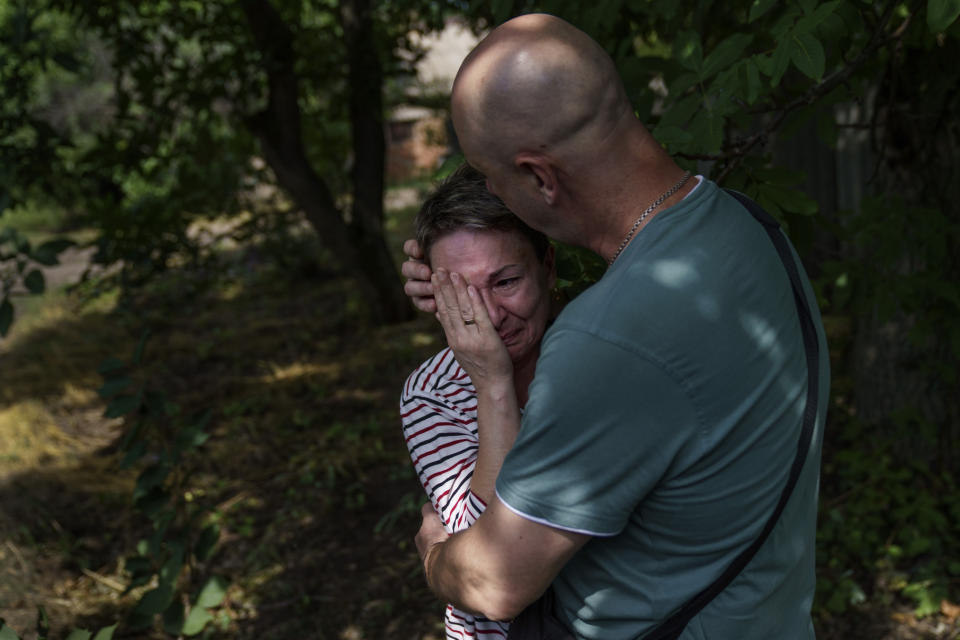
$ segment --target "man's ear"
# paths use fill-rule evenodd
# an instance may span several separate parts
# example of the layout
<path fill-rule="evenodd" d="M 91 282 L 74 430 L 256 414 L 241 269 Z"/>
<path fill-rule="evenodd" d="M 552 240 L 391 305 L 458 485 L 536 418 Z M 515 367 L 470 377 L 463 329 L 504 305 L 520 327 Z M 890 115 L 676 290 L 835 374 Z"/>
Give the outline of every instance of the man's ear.
<path fill-rule="evenodd" d="M 545 202 L 549 205 L 555 204 L 558 194 L 559 186 L 556 173 L 551 163 L 542 155 L 526 152 L 516 154 L 515 164 L 518 169 L 524 172 L 528 172 L 536 179 L 539 191 Z"/>

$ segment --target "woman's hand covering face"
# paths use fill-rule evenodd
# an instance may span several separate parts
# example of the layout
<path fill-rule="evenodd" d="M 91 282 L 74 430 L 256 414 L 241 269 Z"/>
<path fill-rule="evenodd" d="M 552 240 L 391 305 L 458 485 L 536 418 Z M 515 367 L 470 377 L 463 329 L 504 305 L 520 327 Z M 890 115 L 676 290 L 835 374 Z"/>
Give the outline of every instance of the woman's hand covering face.
<path fill-rule="evenodd" d="M 468 285 L 459 273 L 449 273 L 443 269 L 436 269 L 431 278 L 437 306 L 436 316 L 444 329 L 448 343 L 460 365 L 479 389 L 485 382 L 504 379 L 513 376 L 513 364 L 506 348 L 491 321 L 481 296 L 476 288 Z"/>

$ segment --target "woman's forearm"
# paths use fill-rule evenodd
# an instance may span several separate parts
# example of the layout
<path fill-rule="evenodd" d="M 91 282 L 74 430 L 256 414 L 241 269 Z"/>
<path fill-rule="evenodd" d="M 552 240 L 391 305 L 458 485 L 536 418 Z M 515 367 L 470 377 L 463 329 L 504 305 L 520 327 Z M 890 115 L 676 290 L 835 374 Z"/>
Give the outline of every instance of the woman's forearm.
<path fill-rule="evenodd" d="M 477 423 L 479 444 L 476 465 L 471 481 L 471 491 L 487 504 L 495 496 L 495 482 L 504 459 L 514 442 L 519 429 L 520 413 L 515 389 L 512 378 L 488 381 L 477 387 Z"/>

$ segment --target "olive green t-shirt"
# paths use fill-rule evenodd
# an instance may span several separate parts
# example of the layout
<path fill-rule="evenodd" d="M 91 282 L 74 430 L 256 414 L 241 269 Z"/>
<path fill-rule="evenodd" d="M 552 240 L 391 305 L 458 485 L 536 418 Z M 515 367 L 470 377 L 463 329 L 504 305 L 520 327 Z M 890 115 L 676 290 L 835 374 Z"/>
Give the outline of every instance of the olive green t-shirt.
<path fill-rule="evenodd" d="M 767 233 L 742 205 L 712 182 L 704 181 L 686 200 L 660 213 L 638 234 L 601 279 L 564 309 L 545 337 L 517 441 L 504 462 L 496 484 L 498 496 L 506 506 L 528 519 L 594 536 L 563 569 L 554 582 L 559 614 L 579 637 L 612 640 L 641 637 L 716 578 L 759 533 L 780 496 L 797 449 L 806 389 L 806 361 L 799 322 L 788 276 Z M 775 529 L 747 568 L 689 624 L 681 638 L 764 639 L 813 639 L 810 612 L 814 589 L 814 541 L 819 463 L 829 379 L 825 340 L 812 289 L 806 288 L 821 344 L 820 407 L 811 449 L 796 488 Z"/>

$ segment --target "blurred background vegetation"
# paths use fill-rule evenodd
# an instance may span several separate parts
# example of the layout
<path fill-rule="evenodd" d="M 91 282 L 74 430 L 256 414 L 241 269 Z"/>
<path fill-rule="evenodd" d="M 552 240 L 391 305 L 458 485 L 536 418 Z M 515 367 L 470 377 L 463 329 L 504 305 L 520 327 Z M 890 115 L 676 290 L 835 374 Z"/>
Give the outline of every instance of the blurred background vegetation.
<path fill-rule="evenodd" d="M 451 31 L 468 40 L 515 14 L 541 9 L 568 19 L 603 44 L 617 63 L 638 113 L 681 164 L 754 197 L 786 225 L 816 286 L 829 333 L 834 379 L 822 474 L 815 623 L 822 638 L 960 638 L 960 468 L 958 222 L 960 123 L 960 1 L 600 0 L 596 2 L 304 0 L 0 0 L 0 619 L 0 638 L 24 637 L 441 638 L 441 607 L 426 590 L 412 543 L 421 497 L 400 436 L 395 400 L 406 373 L 443 344 L 431 318 L 416 317 L 402 293 L 397 263 L 418 199 L 458 156 L 446 119 L 449 79 L 423 76 L 422 65 Z M 603 269 L 593 257 L 568 248 L 561 253 L 560 293 L 574 296 Z"/>

